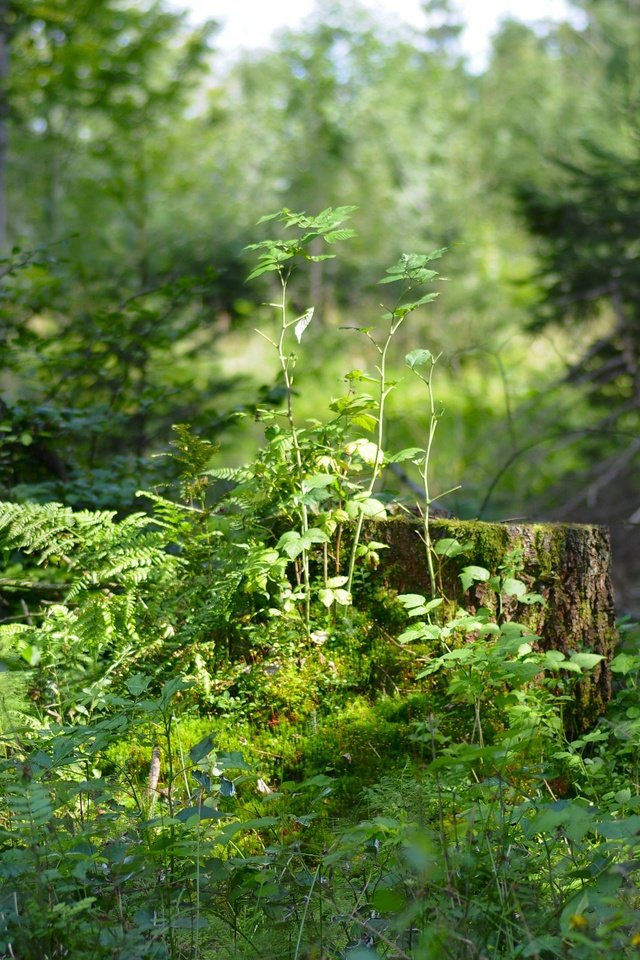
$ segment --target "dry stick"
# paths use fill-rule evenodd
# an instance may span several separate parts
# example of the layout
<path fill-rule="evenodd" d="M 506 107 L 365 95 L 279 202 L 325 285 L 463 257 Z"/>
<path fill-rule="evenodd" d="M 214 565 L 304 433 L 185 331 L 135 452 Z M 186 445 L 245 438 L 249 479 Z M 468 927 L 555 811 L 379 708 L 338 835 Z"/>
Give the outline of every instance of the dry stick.
<path fill-rule="evenodd" d="M 149 770 L 148 785 L 148 795 L 152 804 L 157 793 L 157 788 L 160 774 L 161 762 L 161 751 L 159 745 L 154 745 L 152 752 L 152 757 Z"/>

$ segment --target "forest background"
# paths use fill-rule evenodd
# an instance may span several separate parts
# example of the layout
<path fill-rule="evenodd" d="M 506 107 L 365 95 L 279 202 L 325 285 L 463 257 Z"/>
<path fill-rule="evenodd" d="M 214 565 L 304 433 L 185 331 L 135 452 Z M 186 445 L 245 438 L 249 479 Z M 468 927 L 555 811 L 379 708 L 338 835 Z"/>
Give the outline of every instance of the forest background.
<path fill-rule="evenodd" d="M 292 291 L 301 313 L 313 304 L 316 318 L 303 343 L 304 375 L 296 385 L 299 416 L 317 416 L 347 369 L 366 367 L 360 348 L 340 327 L 365 325 L 379 308 L 376 280 L 401 252 L 449 247 L 440 298 L 397 349 L 399 358 L 419 340 L 442 357 L 437 396 L 445 411 L 433 463 L 439 489 L 462 485 L 445 503 L 459 517 L 547 519 L 609 524 L 613 532 L 616 588 L 621 612 L 640 613 L 640 247 L 639 234 L 640 3 L 636 0 L 578 0 L 580 19 L 531 27 L 510 19 L 501 23 L 484 70 L 474 73 L 460 50 L 461 26 L 447 0 L 426 2 L 426 30 L 382 22 L 355 3 L 324 4 L 298 29 L 281 31 L 271 50 L 244 52 L 231 62 L 216 52 L 216 24 L 192 28 L 186 16 L 164 5 L 110 0 L 3 0 L 0 45 L 0 245 L 3 251 L 0 313 L 0 491 L 1 499 L 59 501 L 75 507 L 133 509 L 137 489 L 171 485 L 171 425 L 183 422 L 220 447 L 217 462 L 240 465 L 260 441 L 260 429 L 245 429 L 256 406 L 283 393 L 269 347 L 254 331 L 269 315 L 269 278 L 245 284 L 252 263 L 244 248 L 268 235 L 258 218 L 283 207 L 315 213 L 327 207 L 354 203 L 355 238 L 338 260 L 318 261 Z M 401 406 L 390 406 L 389 447 L 410 446 L 425 432 L 424 399 L 406 383 Z"/>

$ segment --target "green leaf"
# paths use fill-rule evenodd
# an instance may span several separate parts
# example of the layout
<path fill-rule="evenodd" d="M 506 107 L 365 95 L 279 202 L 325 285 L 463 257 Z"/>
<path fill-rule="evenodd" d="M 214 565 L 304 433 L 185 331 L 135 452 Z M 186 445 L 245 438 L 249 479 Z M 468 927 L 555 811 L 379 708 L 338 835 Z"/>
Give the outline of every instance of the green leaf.
<path fill-rule="evenodd" d="M 324 488 L 330 485 L 336 480 L 336 476 L 332 474 L 317 474 L 306 478 L 303 480 L 302 485 L 303 491 L 306 492 L 311 490 Z"/>
<path fill-rule="evenodd" d="M 321 603 L 328 609 L 331 607 L 334 601 L 334 593 L 332 589 L 326 588 L 322 588 L 319 592 L 319 598 Z"/>
<path fill-rule="evenodd" d="M 432 599 L 426 603 L 426 611 L 429 612 L 434 609 L 440 606 L 444 601 L 443 597 L 438 597 Z"/>
<path fill-rule="evenodd" d="M 423 459 L 425 455 L 425 449 L 414 447 L 412 448 L 406 448 L 400 451 L 395 455 L 388 457 L 388 463 L 398 463 L 409 460 L 414 461 Z"/>
<path fill-rule="evenodd" d="M 165 708 L 171 703 L 175 694 L 191 687 L 191 682 L 186 680 L 181 677 L 176 677 L 164 683 L 160 694 L 159 701 L 162 707 Z"/>
<path fill-rule="evenodd" d="M 204 805 L 184 808 L 176 814 L 176 819 L 182 822 L 186 823 L 192 820 L 198 821 L 208 819 L 218 820 L 228 818 L 229 814 L 223 813 L 211 807 Z"/>
<path fill-rule="evenodd" d="M 608 839 L 621 840 L 626 840 L 633 844 L 637 844 L 637 839 L 640 832 L 640 815 L 634 815 L 620 820 L 604 822 L 597 824 L 595 828 L 602 836 Z"/>
<path fill-rule="evenodd" d="M 21 648 L 20 653 L 21 659 L 25 661 L 30 667 L 35 667 L 40 661 L 42 653 L 41 648 L 33 644 L 25 643 Z"/>
<path fill-rule="evenodd" d="M 196 768 L 191 771 L 191 774 L 195 780 L 199 783 L 206 793 L 210 793 L 212 781 L 210 775 L 202 770 Z"/>
<path fill-rule="evenodd" d="M 359 382 L 378 383 L 377 379 L 356 368 L 352 370 L 343 377 L 348 382 Z M 359 332 L 364 332 L 366 333 L 371 332 L 372 328 L 357 328 Z M 342 329 L 355 329 L 353 328 L 339 328 Z"/>
<path fill-rule="evenodd" d="M 413 641 L 422 639 L 423 635 L 422 628 L 423 624 L 418 624 L 418 625 L 411 627 L 398 636 L 397 641 L 401 644 L 405 644 Z"/>
<path fill-rule="evenodd" d="M 301 534 L 297 531 L 286 531 L 279 539 L 277 545 L 277 551 L 283 551 L 290 556 L 289 549 L 290 546 L 296 546 L 301 541 Z M 299 553 L 303 549 L 301 546 Z M 296 552 L 293 556 L 297 556 Z"/>
<path fill-rule="evenodd" d="M 294 333 L 298 343 L 301 343 L 302 336 L 314 317 L 314 307 L 311 307 L 295 322 Z"/>
<path fill-rule="evenodd" d="M 544 669 L 555 670 L 561 669 L 565 663 L 565 655 L 561 651 L 553 650 L 549 650 L 544 652 L 542 665 Z"/>
<path fill-rule="evenodd" d="M 359 412 L 350 416 L 351 423 L 355 426 L 361 428 L 367 432 L 372 433 L 376 427 L 378 422 L 375 416 L 363 412 Z"/>
<path fill-rule="evenodd" d="M 230 797 L 234 796 L 236 792 L 235 787 L 233 781 L 223 776 L 220 779 L 220 795 L 223 797 Z"/>
<path fill-rule="evenodd" d="M 486 582 L 490 577 L 489 571 L 479 566 L 470 565 L 462 569 L 459 575 L 463 591 L 468 590 L 472 583 L 480 581 L 481 582 Z"/>
<path fill-rule="evenodd" d="M 347 228 L 342 228 L 331 231 L 323 235 L 323 239 L 328 243 L 332 243 L 352 238 L 357 235 L 353 229 Z"/>
<path fill-rule="evenodd" d="M 582 670 L 590 670 L 605 658 L 601 655 L 585 652 L 578 652 L 572 654 L 570 658 L 570 663 L 576 665 Z"/>
<path fill-rule="evenodd" d="M 357 514 L 362 513 L 365 517 L 382 519 L 386 517 L 386 509 L 384 504 L 375 498 L 367 498 L 363 500 L 359 499 L 350 502 L 355 504 L 357 508 Z"/>
<path fill-rule="evenodd" d="M 546 606 L 547 602 L 541 594 L 537 593 L 527 593 L 520 597 L 519 598 L 519 602 L 528 605 L 539 604 L 542 606 Z"/>
<path fill-rule="evenodd" d="M 125 684 L 130 693 L 133 697 L 137 697 L 147 690 L 151 682 L 151 677 L 140 673 L 136 673 L 125 681 Z"/>
<path fill-rule="evenodd" d="M 253 768 L 244 759 L 243 754 L 239 751 L 221 751 L 216 758 L 216 763 L 219 769 L 232 769 L 249 771 Z"/>
<path fill-rule="evenodd" d="M 513 578 L 507 578 L 502 581 L 501 591 L 504 595 L 509 596 L 523 597 L 527 592 L 526 585 L 521 580 Z"/>
<path fill-rule="evenodd" d="M 626 653 L 619 653 L 611 662 L 610 667 L 612 672 L 626 675 L 632 671 L 638 669 L 640 666 L 640 657 Z"/>
<path fill-rule="evenodd" d="M 426 349 L 416 349 L 405 355 L 405 362 L 412 370 L 429 362 L 433 362 L 433 357 L 430 351 Z"/>
<path fill-rule="evenodd" d="M 351 592 L 339 588 L 334 591 L 334 595 L 336 603 L 343 606 L 349 606 L 352 602 Z"/>
<path fill-rule="evenodd" d="M 324 543 L 328 542 L 329 538 L 325 532 L 318 528 L 309 528 L 304 536 L 304 540 L 310 544 Z"/>
<path fill-rule="evenodd" d="M 348 581 L 348 576 L 336 576 L 328 579 L 327 583 L 327 587 L 334 589 L 341 587 Z"/>
<path fill-rule="evenodd" d="M 442 633 L 442 629 L 439 625 L 426 623 L 423 622 L 415 625 L 402 633 L 398 638 L 399 643 L 404 644 L 416 640 L 435 640 L 440 639 Z"/>
<path fill-rule="evenodd" d="M 434 551 L 437 555 L 445 557 L 453 557 L 467 553 L 474 544 L 470 541 L 460 544 L 458 540 L 453 538 L 442 538 L 435 543 L 434 547 Z"/>
<path fill-rule="evenodd" d="M 423 595 L 413 594 L 402 594 L 397 596 L 398 599 L 406 609 L 412 609 L 412 608 L 424 605 L 426 599 Z"/>
<path fill-rule="evenodd" d="M 215 740 L 213 735 L 207 735 L 189 750 L 189 756 L 193 763 L 197 763 L 215 749 Z"/>
<path fill-rule="evenodd" d="M 536 960 L 541 956 L 548 953 L 549 956 L 562 957 L 564 949 L 564 943 L 561 937 L 551 935 L 537 936 L 526 945 L 520 955 L 524 958 L 533 958 Z"/>

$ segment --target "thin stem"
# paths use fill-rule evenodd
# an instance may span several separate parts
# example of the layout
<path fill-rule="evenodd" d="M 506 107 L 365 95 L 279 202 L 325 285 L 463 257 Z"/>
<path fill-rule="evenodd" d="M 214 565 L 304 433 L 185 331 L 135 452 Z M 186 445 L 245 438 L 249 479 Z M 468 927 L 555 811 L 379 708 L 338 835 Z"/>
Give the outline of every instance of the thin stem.
<path fill-rule="evenodd" d="M 423 525 L 424 539 L 432 596 L 435 597 L 437 593 L 437 586 L 433 558 L 434 554 L 430 526 L 430 508 L 432 501 L 430 493 L 429 471 L 433 444 L 439 418 L 436 413 L 432 381 L 435 364 L 438 358 L 432 358 L 429 373 L 426 379 L 422 378 L 427 386 L 430 408 L 430 421 L 428 439 L 422 470 L 422 475 L 424 494 L 424 510 Z"/>
<path fill-rule="evenodd" d="M 380 472 L 380 468 L 383 461 L 382 445 L 383 441 L 385 402 L 391 388 L 387 386 L 386 377 L 386 368 L 387 354 L 392 338 L 402 321 L 398 321 L 395 325 L 392 321 L 386 340 L 382 348 L 375 344 L 380 354 L 380 364 L 378 368 L 379 378 L 379 397 L 377 427 L 377 448 L 371 478 L 366 491 L 366 498 L 370 499 Z M 351 592 L 358 546 L 360 541 L 365 512 L 360 510 L 351 551 L 346 588 L 348 592 Z"/>
<path fill-rule="evenodd" d="M 307 916 L 312 896 L 316 883 L 320 877 L 322 866 L 322 859 L 317 864 L 305 902 L 295 949 L 293 960 L 298 960 Z"/>
<path fill-rule="evenodd" d="M 302 458 L 297 429 L 293 413 L 292 399 L 293 389 L 293 378 L 291 364 L 291 357 L 285 354 L 284 345 L 286 333 L 288 327 L 286 295 L 287 291 L 287 279 L 280 271 L 280 278 L 282 289 L 282 298 L 279 308 L 281 315 L 281 324 L 280 335 L 277 346 L 278 356 L 285 383 L 286 393 L 287 416 L 294 452 L 300 492 L 302 496 L 304 473 Z M 309 551 L 305 548 L 302 553 L 303 571 L 303 578 L 305 593 L 305 626 L 307 635 L 310 631 L 310 604 L 311 598 L 309 560 Z M 301 501 L 300 506 L 300 513 L 302 525 L 302 535 L 305 536 L 309 528 L 307 505 Z"/>

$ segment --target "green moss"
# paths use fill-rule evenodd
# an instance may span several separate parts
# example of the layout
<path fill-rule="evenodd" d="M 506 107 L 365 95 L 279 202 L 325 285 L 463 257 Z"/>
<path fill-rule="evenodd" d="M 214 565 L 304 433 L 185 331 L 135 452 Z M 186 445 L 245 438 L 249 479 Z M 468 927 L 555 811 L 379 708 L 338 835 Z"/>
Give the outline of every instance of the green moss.
<path fill-rule="evenodd" d="M 565 525 L 537 524 L 533 527 L 534 538 L 535 560 L 537 565 L 539 579 L 543 581 L 549 581 L 557 578 L 561 563 L 565 536 Z"/>

